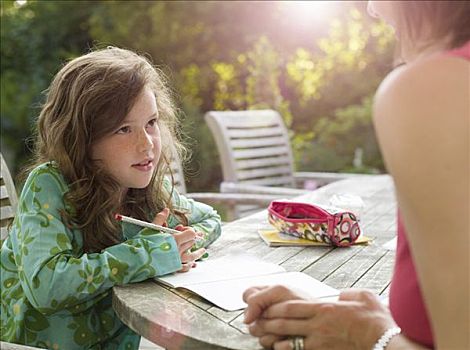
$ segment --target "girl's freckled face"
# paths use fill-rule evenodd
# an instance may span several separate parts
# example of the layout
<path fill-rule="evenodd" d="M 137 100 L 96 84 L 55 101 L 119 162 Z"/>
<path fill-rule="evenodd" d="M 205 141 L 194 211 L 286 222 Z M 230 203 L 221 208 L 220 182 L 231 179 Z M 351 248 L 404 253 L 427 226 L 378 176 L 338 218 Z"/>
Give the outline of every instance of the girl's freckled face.
<path fill-rule="evenodd" d="M 148 88 L 144 88 L 136 102 L 123 122 L 121 126 L 110 135 L 105 137 L 97 142 L 92 149 L 92 158 L 102 167 L 114 178 L 115 178 L 124 189 L 133 188 L 145 188 L 149 184 L 161 154 L 161 144 L 160 131 L 158 125 L 158 112 L 155 97 L 152 91 Z"/>

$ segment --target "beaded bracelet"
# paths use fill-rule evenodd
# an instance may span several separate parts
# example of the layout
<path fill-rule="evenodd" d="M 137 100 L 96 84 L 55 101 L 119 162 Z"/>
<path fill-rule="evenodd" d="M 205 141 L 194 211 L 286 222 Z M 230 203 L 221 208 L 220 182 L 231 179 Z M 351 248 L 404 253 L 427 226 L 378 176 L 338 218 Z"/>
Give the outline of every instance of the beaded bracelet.
<path fill-rule="evenodd" d="M 377 342 L 374 346 L 372 350 L 384 350 L 385 348 L 393 337 L 401 333 L 401 328 L 399 327 L 394 327 L 386 330 L 383 335 L 379 338 Z"/>

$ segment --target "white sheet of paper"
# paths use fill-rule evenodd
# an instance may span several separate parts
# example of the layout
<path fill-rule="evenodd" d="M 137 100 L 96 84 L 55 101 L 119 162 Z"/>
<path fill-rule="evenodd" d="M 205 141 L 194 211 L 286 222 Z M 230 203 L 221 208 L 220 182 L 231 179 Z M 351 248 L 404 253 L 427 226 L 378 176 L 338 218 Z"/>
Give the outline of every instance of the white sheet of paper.
<path fill-rule="evenodd" d="M 313 297 L 319 298 L 326 297 L 337 296 L 339 291 L 301 272 L 285 272 L 261 276 L 249 277 L 232 280 L 228 280 L 210 283 L 206 283 L 192 284 L 186 288 L 196 293 L 218 306 L 228 311 L 232 311 L 242 309 L 247 306 L 242 298 L 244 291 L 249 287 L 261 285 L 275 285 L 279 284 L 303 291 Z"/>
<path fill-rule="evenodd" d="M 220 281 L 253 276 L 264 275 L 273 273 L 284 272 L 284 268 L 275 264 L 266 262 L 256 257 L 244 254 L 239 254 L 221 258 L 197 262 L 197 267 L 186 273 L 176 273 L 156 278 L 172 287 L 185 287 L 197 283 L 204 283 L 216 281 Z"/>
<path fill-rule="evenodd" d="M 256 257 L 245 254 L 235 254 L 220 258 L 198 262 L 197 267 L 186 273 L 176 273 L 156 278 L 156 280 L 175 288 L 182 287 L 192 291 L 223 309 L 230 311 L 242 309 L 247 306 L 242 299 L 243 292 L 249 287 L 259 285 L 271 285 L 280 284 L 301 290 L 315 298 L 337 296 L 339 291 L 301 272 L 286 272 L 284 268 L 276 264 L 266 262 Z"/>

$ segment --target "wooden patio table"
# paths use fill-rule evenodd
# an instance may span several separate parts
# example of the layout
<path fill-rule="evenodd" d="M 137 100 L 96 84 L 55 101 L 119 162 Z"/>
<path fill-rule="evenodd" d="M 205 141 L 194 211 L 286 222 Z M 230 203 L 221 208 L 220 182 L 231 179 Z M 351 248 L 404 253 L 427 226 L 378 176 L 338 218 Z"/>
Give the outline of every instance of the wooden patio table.
<path fill-rule="evenodd" d="M 374 239 L 370 245 L 357 245 L 345 248 L 321 247 L 268 247 L 258 235 L 258 230 L 272 228 L 268 222 L 266 210 L 224 225 L 222 235 L 208 250 L 210 255 L 209 259 L 241 251 L 280 265 L 288 271 L 301 271 L 337 289 L 356 287 L 369 289 L 380 295 L 387 296 L 394 263 L 394 251 L 385 249 L 382 245 L 396 236 L 396 203 L 392 179 L 387 175 L 370 175 L 334 182 L 299 198 L 325 205 L 334 194 L 353 194 L 361 196 L 365 204 L 361 218 L 361 226 L 365 235 Z M 243 321 L 243 311 L 228 312 L 213 305 L 194 294 L 184 290 L 164 287 L 151 280 L 145 282 L 113 287 L 113 306 L 121 320 L 139 334 L 159 345 L 169 349 L 238 349 L 242 350 L 261 349 L 256 338 L 249 335 Z"/>

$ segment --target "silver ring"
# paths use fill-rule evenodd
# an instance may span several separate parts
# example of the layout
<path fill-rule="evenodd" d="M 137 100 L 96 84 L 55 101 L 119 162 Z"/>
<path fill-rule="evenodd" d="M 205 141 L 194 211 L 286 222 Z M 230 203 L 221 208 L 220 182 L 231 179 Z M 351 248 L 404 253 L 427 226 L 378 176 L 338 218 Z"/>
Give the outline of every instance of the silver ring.
<path fill-rule="evenodd" d="M 305 349 L 304 342 L 304 337 L 300 336 L 295 336 L 290 339 L 290 343 L 291 347 L 292 350 L 303 350 Z"/>

